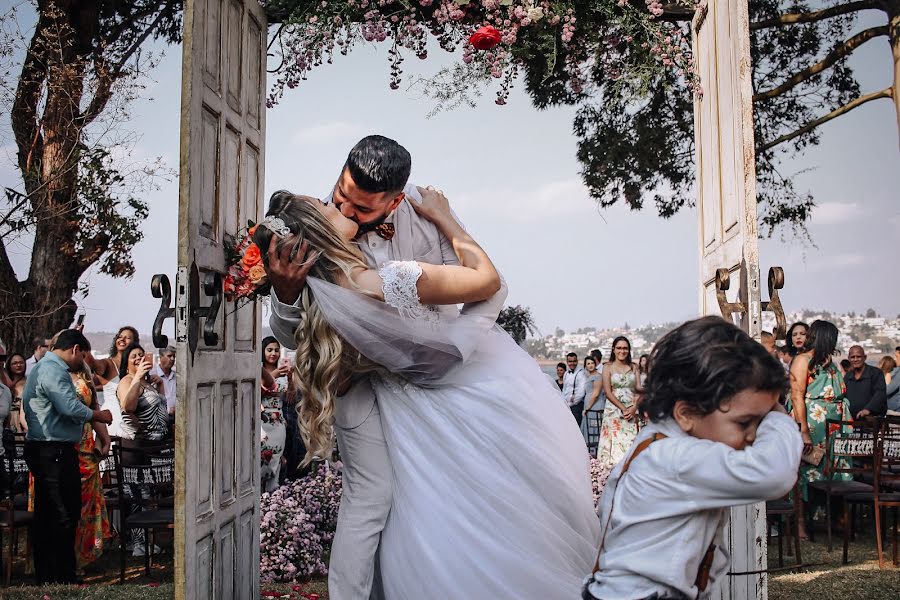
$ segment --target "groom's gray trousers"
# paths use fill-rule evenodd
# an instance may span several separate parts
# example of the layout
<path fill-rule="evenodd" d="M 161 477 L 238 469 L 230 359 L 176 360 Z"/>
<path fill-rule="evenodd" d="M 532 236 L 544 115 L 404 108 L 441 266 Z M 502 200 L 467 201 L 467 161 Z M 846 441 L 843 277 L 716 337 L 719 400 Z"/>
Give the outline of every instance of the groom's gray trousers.
<path fill-rule="evenodd" d="M 342 492 L 335 537 L 333 541 L 329 567 L 328 587 L 330 600 L 365 600 L 383 598 L 379 580 L 373 587 L 377 567 L 376 556 L 380 540 L 391 506 L 391 470 L 379 412 L 370 380 L 366 378 L 356 383 L 345 395 L 336 398 L 334 415 L 336 435 L 343 465 Z"/>

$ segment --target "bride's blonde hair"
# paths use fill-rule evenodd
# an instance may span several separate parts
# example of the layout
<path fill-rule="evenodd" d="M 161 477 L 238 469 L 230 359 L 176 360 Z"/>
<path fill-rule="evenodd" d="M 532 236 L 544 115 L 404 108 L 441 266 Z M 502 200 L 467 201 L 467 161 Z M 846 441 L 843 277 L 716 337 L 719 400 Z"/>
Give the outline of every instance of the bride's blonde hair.
<path fill-rule="evenodd" d="M 304 286 L 299 298 L 303 316 L 295 332 L 296 351 L 294 369 L 297 387 L 302 395 L 296 407 L 301 435 L 306 446 L 305 465 L 317 458 L 330 458 L 333 446 L 333 415 L 336 390 L 349 382 L 352 377 L 371 369 L 371 364 L 361 358 L 358 352 L 341 338 L 324 317 L 309 286 Z M 308 257 L 311 252 L 318 254 L 308 275 L 334 284 L 345 278 L 353 286 L 352 272 L 359 268 L 368 268 L 359 251 L 352 242 L 346 240 L 313 203 L 318 200 L 307 196 L 296 195 L 286 191 L 279 191 L 272 194 L 267 215 L 280 218 L 293 234 L 308 244 Z M 254 234 L 254 241 L 261 250 L 266 268 L 268 264 L 267 250 L 274 232 L 259 226 Z"/>

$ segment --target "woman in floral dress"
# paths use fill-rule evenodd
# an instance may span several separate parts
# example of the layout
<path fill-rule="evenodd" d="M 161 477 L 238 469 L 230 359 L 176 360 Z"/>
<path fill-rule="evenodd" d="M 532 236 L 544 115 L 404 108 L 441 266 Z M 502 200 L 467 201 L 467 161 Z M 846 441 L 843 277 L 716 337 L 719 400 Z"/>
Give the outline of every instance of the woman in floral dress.
<path fill-rule="evenodd" d="M 637 366 L 632 362 L 630 342 L 625 336 L 618 336 L 613 343 L 613 359 L 603 367 L 603 386 L 606 396 L 606 401 L 600 433 L 600 440 L 597 453 L 597 459 L 602 464 L 610 467 L 618 463 L 628 452 L 638 432 L 635 398 L 636 386 L 638 379 Z"/>
<path fill-rule="evenodd" d="M 838 330 L 834 324 L 820 320 L 812 323 L 807 332 L 804 349 L 793 361 L 791 367 L 791 398 L 787 407 L 799 424 L 804 445 L 804 453 L 809 452 L 814 446 L 825 450 L 827 436 L 827 419 L 850 421 L 851 417 L 843 377 L 832 359 L 836 349 Z M 825 459 L 816 465 L 801 461 L 799 475 L 799 484 L 804 505 L 808 511 L 808 483 L 824 479 Z M 848 481 L 853 477 L 848 473 L 838 473 L 833 476 L 833 480 Z M 806 540 L 805 520 L 800 518 L 800 537 Z M 845 459 L 839 459 L 842 467 L 850 467 Z"/>
<path fill-rule="evenodd" d="M 84 423 L 82 437 L 76 446 L 78 452 L 81 481 L 81 516 L 76 531 L 76 557 L 80 568 L 94 561 L 101 556 L 106 540 L 112 537 L 100 476 L 99 461 L 109 453 L 111 442 L 105 424 L 95 423 Z M 71 375 L 79 399 L 94 410 L 98 410 L 96 392 L 92 383 L 93 376 L 86 370 Z M 96 444 L 94 435 L 95 431 L 97 435 Z"/>
<path fill-rule="evenodd" d="M 286 438 L 286 429 L 284 416 L 283 396 L 287 391 L 289 366 L 279 366 L 281 347 L 275 337 L 269 336 L 263 340 L 261 393 L 261 485 L 264 492 L 274 491 L 278 486 Z"/>

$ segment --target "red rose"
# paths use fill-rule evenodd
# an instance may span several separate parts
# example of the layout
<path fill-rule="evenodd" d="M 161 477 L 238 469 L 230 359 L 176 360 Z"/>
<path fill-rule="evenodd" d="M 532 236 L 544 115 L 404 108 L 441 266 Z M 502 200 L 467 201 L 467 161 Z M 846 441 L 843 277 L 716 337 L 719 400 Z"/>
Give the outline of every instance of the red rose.
<path fill-rule="evenodd" d="M 242 260 L 245 267 L 249 268 L 261 263 L 261 254 L 259 249 L 255 243 L 251 243 L 244 252 Z"/>
<path fill-rule="evenodd" d="M 469 38 L 469 42 L 478 50 L 489 50 L 497 46 L 501 42 L 502 36 L 499 30 L 492 26 L 483 26 L 476 30 Z"/>

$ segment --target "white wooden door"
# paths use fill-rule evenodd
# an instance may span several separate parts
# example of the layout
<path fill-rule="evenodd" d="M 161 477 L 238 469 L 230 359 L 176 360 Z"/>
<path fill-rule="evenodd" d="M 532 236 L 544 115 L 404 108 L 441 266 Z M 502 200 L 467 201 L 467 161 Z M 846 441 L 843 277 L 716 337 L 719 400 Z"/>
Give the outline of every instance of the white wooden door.
<path fill-rule="evenodd" d="M 694 50 L 703 92 L 695 101 L 695 126 L 700 262 L 700 308 L 702 314 L 720 314 L 732 320 L 758 340 L 760 332 L 760 303 L 757 212 L 748 7 L 745 0 L 710 0 L 705 8 L 699 8 L 693 22 Z M 767 580 L 764 572 L 767 559 L 764 504 L 732 509 L 728 535 L 732 557 L 731 574 L 722 584 L 722 598 L 738 600 L 767 598 Z"/>
<path fill-rule="evenodd" d="M 255 303 L 235 311 L 234 305 L 221 301 L 225 246 L 249 219 L 258 220 L 262 210 L 265 128 L 264 102 L 266 33 L 265 15 L 257 0 L 186 0 L 185 5 L 181 134 L 178 273 L 176 296 L 177 380 L 179 404 L 176 417 L 176 485 L 175 598 L 181 600 L 259 598 L 259 439 L 260 313 Z"/>

